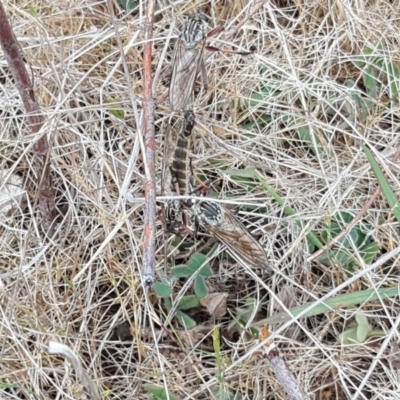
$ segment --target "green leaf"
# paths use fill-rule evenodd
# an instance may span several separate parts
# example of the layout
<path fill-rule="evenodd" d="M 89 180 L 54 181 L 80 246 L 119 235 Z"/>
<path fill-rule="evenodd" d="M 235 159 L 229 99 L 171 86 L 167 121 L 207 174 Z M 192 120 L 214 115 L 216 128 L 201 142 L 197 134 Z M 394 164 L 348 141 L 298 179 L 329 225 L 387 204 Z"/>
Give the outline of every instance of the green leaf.
<path fill-rule="evenodd" d="M 379 184 L 381 187 L 383 194 L 388 202 L 392 211 L 394 214 L 398 222 L 400 222 L 400 204 L 390 186 L 384 176 L 381 170 L 372 153 L 366 146 L 361 146 L 368 159 L 371 165 Z"/>
<path fill-rule="evenodd" d="M 155 396 L 156 396 L 157 399 L 163 400 L 167 400 L 168 398 L 167 393 L 164 388 L 162 388 L 150 385 L 144 385 L 144 389 Z M 178 400 L 178 398 L 172 395 L 168 392 L 169 398 L 171 400 Z"/>
<path fill-rule="evenodd" d="M 363 75 L 363 82 L 366 88 L 368 93 L 372 98 L 376 99 L 378 91 L 379 83 L 376 78 L 375 75 L 375 66 L 371 64 L 368 64 L 364 67 L 362 77 Z"/>
<path fill-rule="evenodd" d="M 208 289 L 205 283 L 203 276 L 199 275 L 198 275 L 195 280 L 194 286 L 194 290 L 197 297 L 198 298 L 200 299 L 204 297 L 208 294 Z"/>
<path fill-rule="evenodd" d="M 260 103 L 263 104 L 266 98 L 267 98 L 274 94 L 275 89 L 267 88 L 268 87 L 264 87 L 258 91 L 254 91 L 250 94 L 249 99 L 245 99 L 241 102 L 244 107 L 249 108 L 259 106 Z"/>
<path fill-rule="evenodd" d="M 372 329 L 368 321 L 368 318 L 362 313 L 357 313 L 355 317 L 356 320 L 358 325 L 357 328 L 357 338 L 359 343 L 363 343 L 366 339 L 368 337 L 369 333 Z"/>
<path fill-rule="evenodd" d="M 264 115 L 259 118 L 258 118 L 254 121 L 247 123 L 242 126 L 243 129 L 251 131 L 252 130 L 256 128 L 258 129 L 263 127 L 272 121 L 272 116 L 270 115 Z"/>
<path fill-rule="evenodd" d="M 172 268 L 171 271 L 171 276 L 179 278 L 183 278 L 192 276 L 194 272 L 193 269 L 185 265 L 180 265 L 182 266 L 177 266 Z"/>
<path fill-rule="evenodd" d="M 196 253 L 191 256 L 189 260 L 188 265 L 193 271 L 197 271 L 200 268 L 207 263 L 207 258 L 204 254 L 198 253 Z"/>
<path fill-rule="evenodd" d="M 199 302 L 198 298 L 194 295 L 187 295 L 189 296 L 184 296 L 179 302 L 177 306 L 177 310 L 187 310 L 192 309 L 198 306 L 199 306 Z"/>
<path fill-rule="evenodd" d="M 314 307 L 301 318 L 308 317 L 326 313 L 344 307 L 351 307 L 358 304 L 363 304 L 368 301 L 369 302 L 379 299 L 393 298 L 400 295 L 400 288 L 396 286 L 396 287 L 372 289 L 354 292 L 336 296 L 319 304 Z M 311 303 L 308 303 L 290 310 L 289 309 L 290 315 L 285 312 L 278 313 L 273 316 L 257 322 L 257 327 L 266 324 L 275 324 L 289 321 L 292 317 L 296 317 L 298 315 L 304 310 L 309 307 Z"/>
<path fill-rule="evenodd" d="M 378 253 L 379 247 L 378 243 L 374 241 L 373 241 L 369 243 L 368 243 L 364 246 L 360 248 L 360 254 L 364 261 L 367 265 L 371 264 L 377 253 Z"/>
<path fill-rule="evenodd" d="M 208 257 L 205 255 L 200 253 L 196 253 L 191 256 L 188 262 L 188 266 L 192 269 L 193 273 L 199 270 L 199 274 L 206 277 L 212 276 L 212 272 L 210 267 L 207 261 Z"/>
<path fill-rule="evenodd" d="M 122 9 L 126 11 L 135 11 L 139 9 L 139 1 L 133 0 L 116 0 L 117 3 L 121 8 Z"/>
<path fill-rule="evenodd" d="M 154 290 L 158 296 L 163 297 L 167 297 L 171 296 L 172 292 L 172 287 L 169 285 L 165 283 L 160 282 L 156 282 L 153 287 Z"/>
<path fill-rule="evenodd" d="M 178 310 L 176 313 L 176 317 L 181 326 L 182 326 L 187 329 L 191 329 L 197 326 L 197 325 L 196 321 L 183 312 Z"/>
<path fill-rule="evenodd" d="M 254 179 L 255 175 L 255 169 L 254 167 L 250 167 L 248 168 L 237 170 L 225 170 L 224 173 L 225 174 L 229 176 L 235 177 L 248 178 Z"/>
<path fill-rule="evenodd" d="M 172 308 L 172 303 L 170 298 L 165 298 L 163 299 L 164 307 L 168 313 Z"/>
<path fill-rule="evenodd" d="M 351 344 L 358 343 L 357 328 L 358 327 L 355 327 L 348 329 L 343 332 L 339 335 L 339 339 L 342 344 Z"/>
<path fill-rule="evenodd" d="M 386 79 L 387 83 L 389 87 L 389 96 L 391 100 L 397 100 L 398 102 L 398 98 L 400 87 L 400 73 L 399 69 L 396 64 L 389 59 L 386 58 L 382 59 L 382 58 L 377 60 L 376 64 L 380 67 Z"/>

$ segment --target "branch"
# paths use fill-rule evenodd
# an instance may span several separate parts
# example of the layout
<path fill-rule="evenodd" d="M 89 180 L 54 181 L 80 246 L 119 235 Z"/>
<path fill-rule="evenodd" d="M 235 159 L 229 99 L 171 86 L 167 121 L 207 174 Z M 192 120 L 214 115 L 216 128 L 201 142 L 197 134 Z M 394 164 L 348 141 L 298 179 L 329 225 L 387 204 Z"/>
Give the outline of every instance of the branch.
<path fill-rule="evenodd" d="M 36 100 L 33 88 L 20 52 L 20 48 L 7 18 L 5 11 L 0 1 L 0 43 L 14 78 L 15 84 L 21 97 L 26 113 L 30 129 L 34 134 L 38 134 L 43 126 L 44 122 L 44 117 Z M 57 215 L 53 186 L 50 174 L 50 150 L 46 135 L 42 133 L 33 146 L 34 164 L 38 181 L 38 195 L 39 207 L 43 221 L 43 225 L 46 232 L 49 236 L 52 236 L 54 229 L 53 223 Z"/>
<path fill-rule="evenodd" d="M 144 94 L 143 101 L 144 123 L 144 130 L 145 148 L 144 161 L 146 165 L 146 182 L 144 187 L 145 195 L 144 228 L 144 243 L 143 256 L 142 285 L 145 287 L 151 286 L 154 282 L 155 268 L 155 242 L 156 220 L 156 195 L 155 172 L 155 130 L 154 121 L 155 103 L 152 92 L 152 67 L 151 69 L 152 53 L 153 23 L 154 11 L 154 0 L 149 0 L 148 5 L 145 24 L 145 40 L 143 62 L 143 86 Z"/>
<path fill-rule="evenodd" d="M 264 354 L 267 360 L 277 379 L 280 383 L 286 392 L 292 400 L 309 400 L 309 397 L 303 390 L 297 382 L 296 379 L 281 356 L 278 349 L 273 341 L 269 339 L 270 333 L 266 327 L 263 327 L 261 331 L 261 338 L 265 341 Z"/>

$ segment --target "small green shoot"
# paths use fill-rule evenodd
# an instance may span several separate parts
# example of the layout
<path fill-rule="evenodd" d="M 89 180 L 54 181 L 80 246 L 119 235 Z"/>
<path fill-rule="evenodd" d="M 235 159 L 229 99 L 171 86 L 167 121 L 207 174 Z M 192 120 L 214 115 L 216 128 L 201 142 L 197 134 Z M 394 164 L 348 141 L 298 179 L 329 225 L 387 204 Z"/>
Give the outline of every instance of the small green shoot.
<path fill-rule="evenodd" d="M 117 108 L 117 103 L 113 100 L 107 100 L 108 106 L 109 104 L 108 112 L 115 117 L 119 119 L 124 120 L 125 118 L 125 112 L 123 109 Z"/>
<path fill-rule="evenodd" d="M 373 330 L 369 322 L 367 317 L 362 313 L 356 313 L 355 318 L 357 325 L 353 327 L 348 329 L 340 334 L 339 339 L 340 339 L 340 343 L 345 344 L 364 343 L 368 338 L 373 337 L 383 337 L 387 334 L 382 330 Z"/>
<path fill-rule="evenodd" d="M 144 385 L 144 389 L 153 395 L 154 396 L 150 399 L 153 400 L 167 400 L 168 398 L 171 400 L 178 400 L 178 398 L 172 395 L 168 392 L 168 396 L 164 388 L 162 388 L 150 385 Z"/>
<path fill-rule="evenodd" d="M 220 332 L 218 326 L 215 326 L 213 332 L 212 337 L 213 341 L 213 345 L 215 354 L 215 358 L 218 371 L 217 378 L 218 381 L 221 385 L 224 381 L 224 377 L 223 364 L 221 354 Z"/>

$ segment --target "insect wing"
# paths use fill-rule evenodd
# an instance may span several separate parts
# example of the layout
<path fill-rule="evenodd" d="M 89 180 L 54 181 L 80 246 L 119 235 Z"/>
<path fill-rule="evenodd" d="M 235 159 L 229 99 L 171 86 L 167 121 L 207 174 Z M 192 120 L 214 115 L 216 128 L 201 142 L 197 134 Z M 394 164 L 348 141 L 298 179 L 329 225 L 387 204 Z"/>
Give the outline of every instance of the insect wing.
<path fill-rule="evenodd" d="M 224 217 L 218 225 L 207 225 L 207 228 L 210 232 L 214 236 L 223 243 L 232 254 L 240 259 L 245 261 L 254 267 L 262 267 L 267 268 L 268 262 L 267 256 L 265 251 L 258 241 L 250 234 L 242 224 L 230 211 L 225 209 L 224 212 Z"/>
<path fill-rule="evenodd" d="M 173 110 L 182 110 L 188 103 L 193 90 L 196 78 L 198 74 L 203 55 L 205 40 L 203 40 L 195 47 L 191 49 L 186 49 L 182 40 L 178 39 L 175 52 L 169 92 L 170 103 Z"/>

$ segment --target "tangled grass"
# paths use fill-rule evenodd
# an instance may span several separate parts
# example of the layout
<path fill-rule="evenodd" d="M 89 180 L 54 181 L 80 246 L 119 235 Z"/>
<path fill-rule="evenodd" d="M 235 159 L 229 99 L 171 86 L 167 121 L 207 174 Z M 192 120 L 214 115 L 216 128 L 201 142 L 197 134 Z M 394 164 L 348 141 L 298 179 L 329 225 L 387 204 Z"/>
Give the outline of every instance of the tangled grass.
<path fill-rule="evenodd" d="M 269 281 L 261 270 L 250 270 L 222 255 L 215 255 L 209 262 L 214 275 L 206 281 L 210 293 L 225 293 L 229 312 L 222 317 L 211 316 L 202 305 L 187 311 L 197 325 L 191 330 L 183 329 L 154 292 L 144 293 L 140 284 L 143 232 L 143 186 L 145 179 L 143 156 L 133 112 L 115 33 L 115 23 L 122 38 L 134 92 L 140 105 L 142 95 L 143 4 L 130 14 L 116 8 L 117 20 L 111 20 L 105 1 L 8 1 L 4 4 L 34 80 L 35 93 L 46 118 L 46 132 L 52 145 L 51 163 L 60 216 L 59 235 L 51 241 L 44 236 L 35 204 L 39 179 L 33 173 L 31 148 L 34 140 L 23 117 L 24 111 L 6 62 L 1 61 L 0 167 L 23 179 L 24 196 L 1 220 L 0 261 L 1 347 L 0 392 L 3 399 L 84 399 L 86 395 L 67 363 L 46 351 L 50 340 L 66 344 L 76 352 L 106 399 L 152 398 L 145 385 L 163 388 L 178 399 L 283 399 L 288 397 L 248 332 L 251 324 L 282 311 L 311 303 L 324 296 L 349 295 L 371 289 L 394 287 L 398 284 L 399 225 L 384 195 L 377 196 L 345 241 L 338 242 L 324 261 L 311 257 L 317 249 L 309 238 L 313 232 L 324 244 L 341 231 L 372 197 L 379 184 L 362 147 L 370 148 L 395 196 L 399 196 L 399 170 L 394 158 L 399 145 L 399 32 L 400 10 L 398 1 L 336 0 L 271 1 L 254 14 L 236 37 L 224 41 L 224 34 L 209 40 L 214 46 L 255 51 L 249 58 L 216 53 L 208 59 L 209 90 L 198 93 L 194 104 L 197 120 L 191 153 L 194 170 L 199 177 L 219 179 L 213 187 L 219 198 L 240 209 L 239 216 L 265 247 L 276 273 Z M 304 391 L 316 399 L 394 399 L 399 397 L 398 326 L 398 297 L 339 304 L 330 310 L 272 326 L 275 343 Z M 158 1 L 154 29 L 154 94 L 159 97 L 167 88 L 174 40 L 185 15 L 201 8 L 211 17 L 210 27 L 223 23 L 227 30 L 246 16 L 250 6 L 246 0 L 201 2 L 195 1 Z M 180 244 L 166 240 L 160 220 L 157 231 L 156 274 L 163 280 L 167 249 L 167 275 L 172 264 L 183 264 L 196 252 L 208 253 L 213 244 L 207 239 L 180 238 Z M 170 125 L 179 130 L 181 115 L 173 123 L 167 100 L 156 108 L 157 184 L 160 189 L 164 139 Z M 173 296 L 175 302 L 194 291 L 183 279 L 174 281 Z M 348 344 L 342 339 L 357 326 L 364 332 Z M 242 316 L 246 310 L 246 330 L 232 316 Z M 278 203 L 262 181 L 274 189 L 284 204 Z M 2 174 L 1 188 L 8 183 Z"/>

